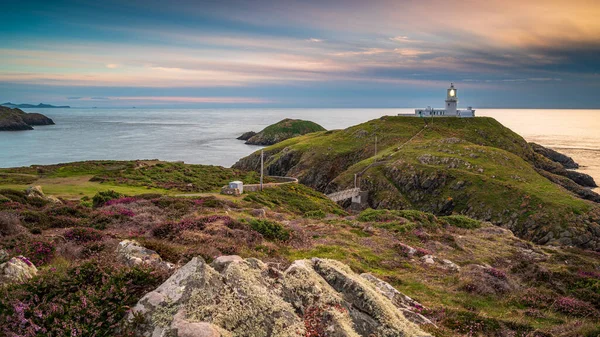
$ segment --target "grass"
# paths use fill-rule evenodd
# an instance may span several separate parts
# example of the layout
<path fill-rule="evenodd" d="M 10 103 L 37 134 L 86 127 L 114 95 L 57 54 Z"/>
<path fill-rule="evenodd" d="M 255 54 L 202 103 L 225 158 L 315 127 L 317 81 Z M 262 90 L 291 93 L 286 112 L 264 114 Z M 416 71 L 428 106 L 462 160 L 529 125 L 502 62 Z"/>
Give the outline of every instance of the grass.
<path fill-rule="evenodd" d="M 78 199 L 85 196 L 90 197 L 101 191 L 109 190 L 113 190 L 120 193 L 128 195 L 132 195 L 150 193 L 159 193 L 163 194 L 174 193 L 164 189 L 143 187 L 144 186 L 132 186 L 116 185 L 108 183 L 102 183 L 90 181 L 91 176 L 81 175 L 83 176 L 77 176 L 65 178 L 44 178 L 38 179 L 32 183 L 26 184 L 0 184 L 0 189 L 9 189 L 24 190 L 33 185 L 38 185 L 42 186 L 44 193 L 58 197 L 69 199 Z"/>
<path fill-rule="evenodd" d="M 25 189 L 32 185 L 41 185 L 45 193 L 69 199 L 95 195 L 97 192 L 110 189 L 123 194 L 132 195 L 148 193 L 175 194 L 190 193 L 216 193 L 231 180 L 241 180 L 248 184 L 257 183 L 259 179 L 257 172 L 246 172 L 217 166 L 195 165 L 155 161 L 87 161 L 53 165 L 0 169 L 0 188 Z M 266 182 L 272 181 L 267 177 Z"/>
<path fill-rule="evenodd" d="M 300 215 L 308 214 L 312 216 L 327 214 L 345 214 L 345 211 L 336 204 L 327 198 L 322 194 L 300 184 L 288 184 L 273 188 L 267 188 L 260 192 L 252 192 L 247 194 L 242 200 L 253 203 L 260 207 L 265 206 L 273 209 L 282 210 Z"/>
<path fill-rule="evenodd" d="M 293 174 L 303 183 L 326 193 L 353 187 L 355 175 L 365 172 L 359 179 L 363 188 L 369 191 L 369 204 L 392 209 L 416 209 L 440 215 L 460 214 L 500 224 L 517 223 L 512 225 L 523 237 L 540 239 L 551 230 L 556 236 L 570 227 L 578 227 L 586 231 L 587 226 L 583 220 L 586 214 L 593 214 L 597 208 L 593 203 L 577 197 L 538 173 L 535 154 L 525 140 L 493 119 L 484 117 L 471 119 L 438 118 L 433 122 L 419 118 L 387 116 L 345 129 L 314 133 L 281 142 L 265 149 L 267 171 L 282 175 Z M 257 152 L 237 163 L 235 167 L 255 170 Z M 377 136 L 378 154 L 374 155 L 374 137 Z M 542 226 L 532 229 L 532 222 Z"/>

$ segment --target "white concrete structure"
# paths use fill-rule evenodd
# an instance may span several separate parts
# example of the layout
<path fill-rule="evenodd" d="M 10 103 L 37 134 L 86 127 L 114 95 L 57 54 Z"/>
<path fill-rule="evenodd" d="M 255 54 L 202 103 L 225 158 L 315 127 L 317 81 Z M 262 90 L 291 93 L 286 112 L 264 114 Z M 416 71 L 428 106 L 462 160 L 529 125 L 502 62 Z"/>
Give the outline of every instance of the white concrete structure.
<path fill-rule="evenodd" d="M 445 109 L 437 109 L 429 107 L 422 109 L 415 109 L 415 114 L 399 114 L 399 116 L 405 116 L 428 117 L 458 117 L 462 118 L 475 117 L 475 110 L 470 107 L 466 109 L 457 109 L 458 99 L 457 90 L 451 82 L 451 86 L 447 90 L 447 97 L 445 101 Z"/>
<path fill-rule="evenodd" d="M 243 187 L 243 182 L 239 181 L 233 181 L 229 183 L 229 188 L 232 189 L 237 189 L 239 192 L 239 194 L 243 194 L 243 190 L 244 186 Z"/>

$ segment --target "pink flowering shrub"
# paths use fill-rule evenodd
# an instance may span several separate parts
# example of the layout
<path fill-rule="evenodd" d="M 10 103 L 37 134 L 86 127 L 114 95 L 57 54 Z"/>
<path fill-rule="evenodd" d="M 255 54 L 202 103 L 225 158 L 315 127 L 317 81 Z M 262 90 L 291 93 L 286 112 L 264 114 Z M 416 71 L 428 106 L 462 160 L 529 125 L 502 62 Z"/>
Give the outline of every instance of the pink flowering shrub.
<path fill-rule="evenodd" d="M 160 238 L 173 238 L 183 231 L 190 230 L 203 230 L 206 224 L 213 223 L 219 221 L 223 221 L 224 225 L 228 227 L 232 227 L 235 221 L 231 218 L 227 216 L 215 215 L 194 219 L 184 219 L 177 223 L 173 222 L 166 222 L 155 226 L 151 231 L 153 236 Z"/>
<path fill-rule="evenodd" d="M 488 268 L 484 271 L 490 275 L 499 279 L 506 279 L 507 277 L 507 273 L 499 269 L 493 268 Z"/>
<path fill-rule="evenodd" d="M 37 266 L 41 266 L 46 264 L 51 261 L 54 257 L 55 253 L 55 248 L 53 244 L 48 242 L 42 241 L 32 241 L 30 242 L 23 242 L 12 249 L 12 255 L 21 255 L 25 257 L 30 262 Z"/>
<path fill-rule="evenodd" d="M 557 311 L 571 316 L 584 317 L 598 317 L 598 311 L 590 304 L 586 302 L 570 297 L 561 297 L 556 300 L 552 306 L 553 309 Z"/>
<path fill-rule="evenodd" d="M 416 250 L 415 254 L 416 256 L 421 257 L 426 255 L 430 255 L 434 254 L 430 251 L 426 249 L 420 247 L 416 247 L 415 250 Z"/>
<path fill-rule="evenodd" d="M 114 330 L 120 323 L 130 307 L 136 303 L 145 293 L 155 288 L 164 281 L 166 275 L 149 267 L 124 267 L 112 266 L 106 262 L 95 261 L 68 268 L 66 272 L 58 272 L 47 273 L 26 283 L 14 286 L 0 298 L 0 335 L 10 337 L 61 336 L 114 336 Z"/>
<path fill-rule="evenodd" d="M 109 200 L 104 203 L 104 206 L 108 206 L 122 204 L 127 204 L 132 203 L 137 201 L 138 199 L 134 197 L 121 197 L 121 198 Z"/>
<path fill-rule="evenodd" d="M 131 217 L 135 216 L 135 213 L 132 211 L 128 209 L 120 209 L 116 212 L 120 215 L 128 217 Z"/>
<path fill-rule="evenodd" d="M 73 241 L 79 243 L 84 243 L 101 240 L 103 236 L 102 232 L 93 228 L 77 227 L 78 228 L 73 228 L 64 233 L 64 237 L 69 241 Z"/>

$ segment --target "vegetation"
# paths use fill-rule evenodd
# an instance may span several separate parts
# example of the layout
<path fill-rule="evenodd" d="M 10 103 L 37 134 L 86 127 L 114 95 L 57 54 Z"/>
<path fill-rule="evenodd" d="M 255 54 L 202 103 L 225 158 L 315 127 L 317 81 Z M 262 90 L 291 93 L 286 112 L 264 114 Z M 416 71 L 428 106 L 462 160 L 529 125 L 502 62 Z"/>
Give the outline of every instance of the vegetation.
<path fill-rule="evenodd" d="M 547 243 L 549 232 L 556 241 L 566 229 L 577 234 L 583 240 L 572 240 L 571 244 L 593 248 L 598 242 L 584 219 L 591 218 L 600 231 L 600 211 L 596 204 L 582 199 L 544 177 L 558 171 L 555 166 L 534 152 L 525 140 L 493 119 L 484 117 L 471 119 L 437 118 L 433 123 L 427 119 L 385 116 L 347 129 L 315 133 L 287 140 L 264 149 L 266 155 L 265 168 L 271 174 L 296 176 L 303 183 L 323 192 L 333 192 L 353 187 L 357 175 L 362 189 L 369 191 L 369 202 L 371 207 L 383 209 L 416 209 L 442 216 L 456 214 L 504 225 L 509 224 L 521 238 Z M 234 167 L 247 170 L 257 170 L 255 153 L 238 161 Z M 375 137 L 377 137 L 377 155 L 375 155 Z M 564 176 L 558 180 L 569 178 Z"/>
<path fill-rule="evenodd" d="M 438 328 L 427 327 L 435 336 L 459 336 L 471 331 L 476 335 L 498 335 L 509 330 L 518 335 L 549 332 L 562 329 L 574 336 L 593 333 L 600 304 L 597 254 L 576 249 L 547 249 L 516 238 L 510 232 L 461 215 L 440 216 L 416 210 L 368 209 L 357 215 L 355 220 L 321 194 L 301 184 L 289 184 L 236 198 L 221 196 L 177 197 L 161 194 L 139 194 L 130 196 L 104 191 L 95 198 L 81 200 L 65 200 L 60 204 L 26 196 L 21 190 L 0 190 L 8 201 L 0 204 L 0 210 L 10 231 L 0 237 L 0 244 L 11 256 L 24 255 L 39 267 L 39 276 L 31 281 L 3 289 L 4 297 L 0 302 L 0 314 L 5 334 L 58 335 L 68 330 L 85 336 L 95 323 L 98 333 L 108 335 L 126 313 L 127 308 L 148 291 L 154 288 L 167 276 L 148 268 L 123 267 L 114 256 L 117 243 L 124 239 L 136 239 L 168 261 L 180 265 L 197 255 L 210 262 L 216 256 L 234 254 L 282 264 L 301 258 L 320 257 L 337 259 L 349 265 L 357 272 L 372 272 L 428 307 L 422 312 L 437 324 Z M 447 269 L 440 264 L 427 265 L 420 260 L 425 254 L 450 260 L 460 266 L 460 272 Z M 46 330 L 31 331 L 33 324 Z M 254 212 L 257 208 L 266 209 L 264 214 Z M 95 207 L 85 202 L 96 200 Z M 49 308 L 60 308 L 52 314 Z"/>
<path fill-rule="evenodd" d="M 333 214 L 346 214 L 338 205 L 327 198 L 322 194 L 300 184 L 288 184 L 275 188 L 271 188 L 265 189 L 261 192 L 252 192 L 247 194 L 242 200 L 252 202 L 261 206 L 266 206 L 272 209 L 281 209 L 301 215 L 310 212 Z"/>
<path fill-rule="evenodd" d="M 271 145 L 290 138 L 296 137 L 310 133 L 322 131 L 326 131 L 323 127 L 313 122 L 309 121 L 293 119 L 285 119 L 281 121 L 271 125 L 254 135 L 247 133 L 241 136 L 242 139 L 247 138 L 246 144 L 261 145 Z"/>
<path fill-rule="evenodd" d="M 32 185 L 41 185 L 46 193 L 70 199 L 86 196 L 90 197 L 102 191 L 111 190 L 121 194 L 132 195 L 150 193 L 187 193 L 218 192 L 222 186 L 233 180 L 241 180 L 248 184 L 259 183 L 259 175 L 255 172 L 248 172 L 216 166 L 196 165 L 155 161 L 88 161 L 53 165 L 0 169 L 0 189 L 4 188 L 16 190 L 24 189 Z M 271 182 L 271 178 L 266 178 L 264 182 Z"/>

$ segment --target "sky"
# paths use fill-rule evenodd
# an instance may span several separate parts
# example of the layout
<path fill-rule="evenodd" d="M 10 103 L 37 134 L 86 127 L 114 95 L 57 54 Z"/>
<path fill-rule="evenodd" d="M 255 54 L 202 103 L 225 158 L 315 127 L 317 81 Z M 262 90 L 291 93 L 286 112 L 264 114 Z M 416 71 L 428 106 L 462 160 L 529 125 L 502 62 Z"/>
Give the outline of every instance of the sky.
<path fill-rule="evenodd" d="M 3 0 L 0 18 L 0 102 L 45 103 L 83 107 L 307 107 L 443 107 L 446 89 L 452 81 L 458 89 L 459 105 L 492 108 L 600 108 L 600 0 L 460 0 L 296 0 L 204 0 L 139 1 L 135 0 L 54 1 Z"/>

